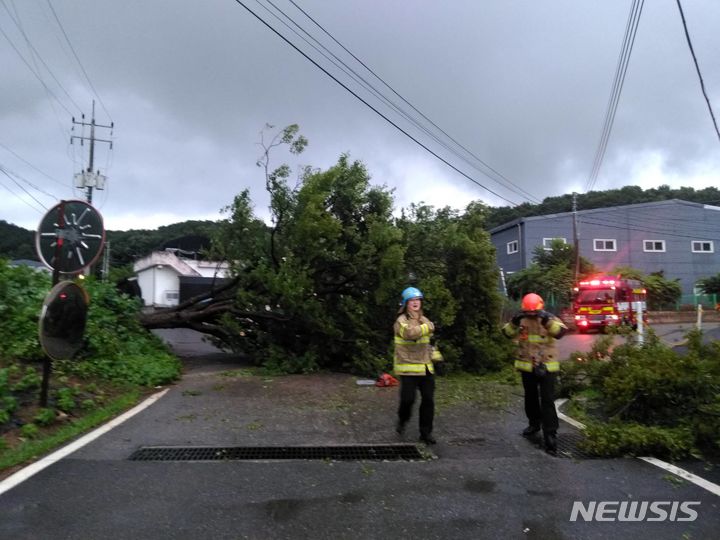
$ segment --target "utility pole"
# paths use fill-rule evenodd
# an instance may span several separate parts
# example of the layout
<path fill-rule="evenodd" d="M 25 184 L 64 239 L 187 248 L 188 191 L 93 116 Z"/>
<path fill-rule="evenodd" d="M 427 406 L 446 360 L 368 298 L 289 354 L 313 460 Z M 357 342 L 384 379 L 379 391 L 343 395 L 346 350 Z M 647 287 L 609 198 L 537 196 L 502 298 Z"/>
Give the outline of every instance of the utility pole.
<path fill-rule="evenodd" d="M 75 139 L 80 140 L 81 146 L 84 146 L 84 140 L 90 141 L 89 162 L 87 169 L 75 175 L 75 186 L 86 190 L 86 201 L 92 205 L 93 188 L 100 190 L 104 189 L 106 180 L 106 176 L 100 174 L 99 170 L 93 174 L 95 142 L 101 142 L 108 143 L 111 150 L 112 148 L 112 140 L 106 139 L 97 139 L 95 136 L 95 127 L 106 128 L 111 130 L 115 127 L 113 122 L 109 125 L 105 125 L 97 124 L 95 120 L 95 102 L 93 99 L 92 106 L 92 117 L 90 123 L 85 122 L 85 115 L 83 114 L 80 122 L 76 121 L 73 116 L 72 121 L 73 125 L 90 126 L 90 137 L 82 135 L 78 136 L 74 135 L 71 136 L 71 145 Z"/>
<path fill-rule="evenodd" d="M 579 242 L 577 222 L 577 193 L 573 192 L 572 206 L 573 222 L 573 233 L 575 256 L 575 263 L 574 280 L 577 284 L 578 279 L 580 264 L 580 259 Z"/>
<path fill-rule="evenodd" d="M 111 244 L 108 240 L 104 246 L 103 254 L 102 273 L 102 282 L 108 282 L 108 277 L 110 265 L 110 256 Z"/>

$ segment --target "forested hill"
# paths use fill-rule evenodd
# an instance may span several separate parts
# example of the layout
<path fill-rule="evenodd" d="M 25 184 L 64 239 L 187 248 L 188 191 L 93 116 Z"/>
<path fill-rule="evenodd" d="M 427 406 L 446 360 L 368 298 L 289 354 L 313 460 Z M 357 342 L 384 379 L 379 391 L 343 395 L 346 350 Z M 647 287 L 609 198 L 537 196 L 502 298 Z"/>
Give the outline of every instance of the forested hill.
<path fill-rule="evenodd" d="M 214 231 L 218 224 L 212 221 L 187 221 L 149 230 L 143 229 L 123 231 L 107 231 L 106 239 L 111 245 L 111 266 L 122 266 L 130 263 L 154 250 L 170 247 L 180 248 L 186 251 L 199 251 L 208 246 Z M 34 239 L 35 231 L 30 231 L 12 224 L 0 220 L 0 258 L 13 259 L 38 259 L 34 245 Z"/>
<path fill-rule="evenodd" d="M 626 186 L 622 188 L 604 191 L 592 191 L 588 193 L 577 195 L 577 210 L 583 210 L 675 199 L 705 204 L 720 205 L 720 190 L 714 187 L 710 187 L 699 190 L 689 187 L 683 187 L 675 189 L 663 184 L 657 188 L 644 190 L 637 186 Z M 507 207 L 491 208 L 486 226 L 489 229 L 521 217 L 527 217 L 572 211 L 572 194 L 566 194 L 561 196 L 545 198 L 541 204 L 524 203 L 515 207 Z"/>
<path fill-rule="evenodd" d="M 211 221 L 188 221 L 148 230 L 107 231 L 107 240 L 111 242 L 111 258 L 113 266 L 121 266 L 130 263 L 154 250 L 166 247 L 175 247 L 188 251 L 197 251 L 206 246 L 219 223 Z M 591 192 L 577 195 L 577 209 L 581 210 L 674 199 L 678 199 L 706 204 L 720 205 L 720 190 L 714 187 L 697 190 L 691 187 L 683 187 L 676 189 L 664 185 L 657 188 L 645 190 L 637 186 L 627 186 L 619 189 Z M 572 194 L 566 194 L 558 197 L 548 197 L 539 204 L 525 203 L 515 207 L 490 207 L 486 227 L 490 229 L 517 218 L 572 211 Z M 34 232 L 0 220 L 0 257 L 10 259 L 37 259 L 34 247 Z"/>
<path fill-rule="evenodd" d="M 219 226 L 218 222 L 192 220 L 164 226 L 151 230 L 107 231 L 107 241 L 111 243 L 111 261 L 113 266 L 120 266 L 129 264 L 155 250 L 159 250 L 169 247 L 177 248 L 190 252 L 198 252 L 208 247 L 214 232 Z"/>
<path fill-rule="evenodd" d="M 28 259 L 37 260 L 34 244 L 34 232 L 9 223 L 0 219 L 0 258 L 15 259 Z"/>

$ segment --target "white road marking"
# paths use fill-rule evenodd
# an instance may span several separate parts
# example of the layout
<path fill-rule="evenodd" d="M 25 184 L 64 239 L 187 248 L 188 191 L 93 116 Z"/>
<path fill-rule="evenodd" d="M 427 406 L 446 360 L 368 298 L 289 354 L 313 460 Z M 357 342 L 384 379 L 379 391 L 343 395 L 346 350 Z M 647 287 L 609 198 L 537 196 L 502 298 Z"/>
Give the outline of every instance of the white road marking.
<path fill-rule="evenodd" d="M 676 475 L 705 489 L 718 496 L 720 496 L 720 485 L 714 483 L 678 467 L 655 458 L 651 457 L 637 457 L 639 459 L 668 471 Z"/>
<path fill-rule="evenodd" d="M 636 457 L 639 459 L 670 472 L 683 479 L 693 483 L 715 495 L 720 496 L 720 485 L 714 483 L 683 469 L 653 457 Z M 569 417 L 559 411 L 557 413 L 559 418 L 579 429 L 584 430 L 586 426 L 582 423 Z M 556 410 L 568 401 L 563 398 L 555 400 Z"/>
<path fill-rule="evenodd" d="M 582 423 L 572 418 L 557 410 L 558 419 L 559 418 L 579 429 L 583 430 L 587 427 Z M 567 402 L 567 398 L 563 398 L 555 401 L 556 409 L 559 409 L 563 404 Z"/>
<path fill-rule="evenodd" d="M 67 456 L 101 436 L 151 405 L 165 395 L 169 389 L 166 389 L 151 396 L 138 405 L 100 427 L 65 446 L 55 452 L 24 468 L 0 482 L 0 495 L 24 481 L 56 462 Z"/>

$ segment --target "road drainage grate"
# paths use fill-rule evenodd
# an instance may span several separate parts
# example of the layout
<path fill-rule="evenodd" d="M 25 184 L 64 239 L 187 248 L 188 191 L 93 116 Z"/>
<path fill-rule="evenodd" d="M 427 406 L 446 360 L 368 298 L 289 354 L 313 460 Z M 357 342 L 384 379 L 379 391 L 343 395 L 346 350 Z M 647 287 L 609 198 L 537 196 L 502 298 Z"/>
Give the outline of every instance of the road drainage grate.
<path fill-rule="evenodd" d="M 576 432 L 566 432 L 562 431 L 557 434 L 557 456 L 563 458 L 567 458 L 579 460 L 582 459 L 596 459 L 596 457 L 580 449 L 579 443 L 586 438 L 582 433 Z M 529 439 L 531 443 L 541 449 L 545 449 L 542 440 L 542 435 Z"/>
<path fill-rule="evenodd" d="M 557 438 L 557 456 L 575 459 L 595 459 L 595 457 L 587 453 L 579 448 L 579 443 L 583 441 L 585 437 L 582 433 L 574 432 L 559 432 Z"/>
<path fill-rule="evenodd" d="M 422 460 L 426 459 L 415 445 L 406 444 L 402 445 L 373 445 L 337 446 L 245 447 L 141 447 L 130 456 L 128 460 L 137 461 L 213 461 L 236 460 L 343 460 L 347 461 L 358 460 Z"/>

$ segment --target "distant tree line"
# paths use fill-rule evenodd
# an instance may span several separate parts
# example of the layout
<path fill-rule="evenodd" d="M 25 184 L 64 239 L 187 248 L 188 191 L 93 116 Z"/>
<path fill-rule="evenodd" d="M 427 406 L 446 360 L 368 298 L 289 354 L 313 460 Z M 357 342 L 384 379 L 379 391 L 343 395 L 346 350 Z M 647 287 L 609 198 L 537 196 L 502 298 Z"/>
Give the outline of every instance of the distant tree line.
<path fill-rule="evenodd" d="M 220 222 L 190 220 L 153 229 L 142 229 L 122 231 L 107 231 L 107 240 L 111 242 L 111 265 L 116 267 L 128 265 L 155 250 L 171 247 L 197 252 L 199 257 L 210 246 L 210 241 L 220 228 Z M 577 209 L 581 210 L 678 199 L 705 204 L 720 204 L 720 189 L 712 187 L 697 190 L 691 187 L 672 188 L 666 185 L 644 190 L 637 186 L 628 186 L 618 189 L 577 194 Z M 572 193 L 546 198 L 539 204 L 526 203 L 513 207 L 487 207 L 484 227 L 488 230 L 514 219 L 572 211 Z M 13 259 L 37 259 L 34 246 L 34 232 L 0 220 L 0 258 Z"/>
<path fill-rule="evenodd" d="M 9 223 L 0 219 L 0 258 L 13 259 L 26 259 L 37 260 L 37 257 L 34 245 L 34 233 L 23 228 Z"/>
<path fill-rule="evenodd" d="M 662 185 L 656 188 L 644 190 L 638 186 L 626 186 L 622 188 L 603 191 L 593 191 L 577 195 L 577 210 L 584 210 L 677 199 L 705 204 L 720 205 L 720 190 L 714 187 L 710 187 L 699 190 L 689 187 L 674 189 L 666 185 Z M 539 204 L 526 203 L 513 207 L 490 208 L 486 226 L 490 229 L 517 218 L 537 216 L 572 211 L 572 194 L 566 194 L 556 197 L 547 197 Z"/>

